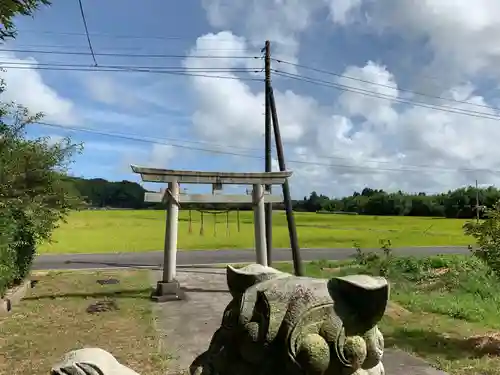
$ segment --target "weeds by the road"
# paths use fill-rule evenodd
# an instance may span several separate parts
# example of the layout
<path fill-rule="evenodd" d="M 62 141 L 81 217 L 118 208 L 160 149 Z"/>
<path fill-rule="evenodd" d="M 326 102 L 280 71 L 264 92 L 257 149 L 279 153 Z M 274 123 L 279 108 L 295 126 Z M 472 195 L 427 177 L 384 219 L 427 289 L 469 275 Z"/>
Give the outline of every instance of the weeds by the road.
<path fill-rule="evenodd" d="M 387 347 L 396 347 L 418 355 L 450 374 L 463 375 L 469 374 L 496 375 L 500 374 L 500 293 L 500 282 L 483 262 L 477 258 L 466 256 L 436 256 L 424 258 L 408 257 L 393 257 L 387 247 L 384 251 L 366 254 L 359 250 L 358 255 L 354 261 L 340 263 L 323 261 L 307 263 L 306 268 L 307 275 L 318 277 L 330 277 L 358 273 L 377 275 L 385 275 L 391 282 L 391 301 L 381 324 Z M 290 266 L 277 265 L 276 267 L 290 272 Z"/>

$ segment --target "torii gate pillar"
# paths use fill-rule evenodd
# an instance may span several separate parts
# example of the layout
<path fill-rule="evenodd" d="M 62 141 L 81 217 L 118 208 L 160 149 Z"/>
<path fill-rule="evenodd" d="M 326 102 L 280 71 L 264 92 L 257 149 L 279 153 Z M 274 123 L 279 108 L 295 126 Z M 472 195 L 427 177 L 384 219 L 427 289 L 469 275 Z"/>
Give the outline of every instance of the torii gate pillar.
<path fill-rule="evenodd" d="M 167 200 L 166 226 L 164 250 L 164 258 L 165 262 L 163 272 L 163 280 L 169 282 L 175 281 L 176 273 L 177 245 L 178 233 L 179 200 L 179 185 L 177 181 L 169 182 L 167 191 L 170 192 L 170 199 Z"/>
<path fill-rule="evenodd" d="M 263 185 L 259 184 L 254 184 L 252 192 L 252 198 L 254 218 L 254 235 L 255 239 L 256 259 L 257 263 L 266 266 L 268 265 L 266 236 L 265 227 L 265 215 L 264 194 L 264 190 Z"/>

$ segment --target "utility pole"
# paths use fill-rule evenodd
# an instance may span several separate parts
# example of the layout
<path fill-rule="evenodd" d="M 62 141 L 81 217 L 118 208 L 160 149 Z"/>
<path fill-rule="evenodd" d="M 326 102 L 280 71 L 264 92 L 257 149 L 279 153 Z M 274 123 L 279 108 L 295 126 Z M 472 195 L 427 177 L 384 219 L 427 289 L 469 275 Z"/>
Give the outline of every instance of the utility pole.
<path fill-rule="evenodd" d="M 265 43 L 264 51 L 265 73 L 265 172 L 272 172 L 272 129 L 271 110 L 270 99 L 271 77 L 271 58 L 270 43 L 268 39 Z M 265 230 L 267 253 L 267 263 L 270 267 L 272 264 L 272 203 L 265 203 Z M 269 193 L 271 193 L 271 185 L 266 185 L 265 190 Z"/>
<path fill-rule="evenodd" d="M 478 224 L 479 222 L 479 218 L 480 216 L 479 211 L 480 207 L 479 202 L 479 197 L 478 182 L 476 178 L 475 182 L 476 190 L 476 220 Z"/>
<path fill-rule="evenodd" d="M 282 186 L 289 234 L 295 275 L 300 276 L 304 276 L 304 272 L 297 235 L 294 217 L 289 182 L 287 178 Z M 274 133 L 275 137 L 277 157 L 280 171 L 286 171 L 286 168 L 282 141 L 280 133 L 279 125 L 274 95 L 272 86 L 270 87 L 269 96 Z"/>

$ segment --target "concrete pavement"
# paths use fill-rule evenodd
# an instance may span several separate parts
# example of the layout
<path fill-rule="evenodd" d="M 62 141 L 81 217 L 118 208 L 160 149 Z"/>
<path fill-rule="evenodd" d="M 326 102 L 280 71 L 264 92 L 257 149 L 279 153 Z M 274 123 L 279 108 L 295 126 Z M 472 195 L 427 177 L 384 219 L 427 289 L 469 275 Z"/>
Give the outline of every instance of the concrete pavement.
<path fill-rule="evenodd" d="M 132 253 L 80 254 L 48 255 L 40 255 L 35 258 L 33 270 L 62 269 L 120 268 L 142 267 L 147 268 L 161 268 L 163 260 L 163 251 L 153 251 L 151 252 Z M 255 261 L 255 251 L 251 249 L 232 250 L 194 250 L 178 252 L 178 266 L 197 265 L 204 265 L 224 263 L 243 263 Z M 395 255 L 418 256 L 425 256 L 441 254 L 470 254 L 466 246 L 439 246 L 437 247 L 413 247 L 393 248 Z M 333 249 L 325 248 L 301 249 L 302 259 L 306 261 L 315 260 L 343 260 L 352 257 L 355 253 L 354 248 L 339 248 Z M 292 257 L 290 249 L 273 249 L 273 261 L 291 261 Z M 367 251 L 377 250 L 379 249 L 363 249 Z"/>

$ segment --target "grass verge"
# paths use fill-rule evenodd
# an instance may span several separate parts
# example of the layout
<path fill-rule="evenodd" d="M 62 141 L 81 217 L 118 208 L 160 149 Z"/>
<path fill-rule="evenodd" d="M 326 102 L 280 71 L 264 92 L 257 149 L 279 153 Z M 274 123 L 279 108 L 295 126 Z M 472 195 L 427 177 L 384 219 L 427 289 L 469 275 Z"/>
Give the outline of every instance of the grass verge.
<path fill-rule="evenodd" d="M 159 348 L 153 324 L 153 317 L 149 300 L 150 284 L 147 271 L 133 271 L 73 272 L 52 272 L 35 274 L 36 285 L 20 305 L 16 306 L 10 316 L 0 317 L 0 374 L 25 375 L 23 374 L 46 375 L 63 354 L 71 350 L 86 347 L 99 347 L 112 353 L 121 363 L 130 367 L 139 373 L 161 375 L 166 367 L 166 355 L 159 353 Z M 102 301 L 114 302 L 117 309 L 105 312 L 89 313 L 87 309 L 90 305 Z M 97 279 L 117 278 L 121 283 L 112 285 L 99 285 Z"/>
<path fill-rule="evenodd" d="M 498 308 L 500 304 L 500 281 L 492 275 L 484 264 L 474 257 L 458 256 L 436 256 L 427 258 L 390 258 L 387 263 L 387 277 L 391 282 L 391 301 L 380 325 L 385 338 L 386 347 L 395 347 L 409 352 L 421 357 L 444 371 L 457 375 L 500 375 L 500 314 Z M 354 263 L 320 262 L 309 262 L 306 266 L 307 275 L 315 277 L 330 277 L 356 273 L 379 274 L 379 262 L 370 260 L 364 264 Z M 288 264 L 277 264 L 276 268 L 289 272 L 292 266 Z"/>

